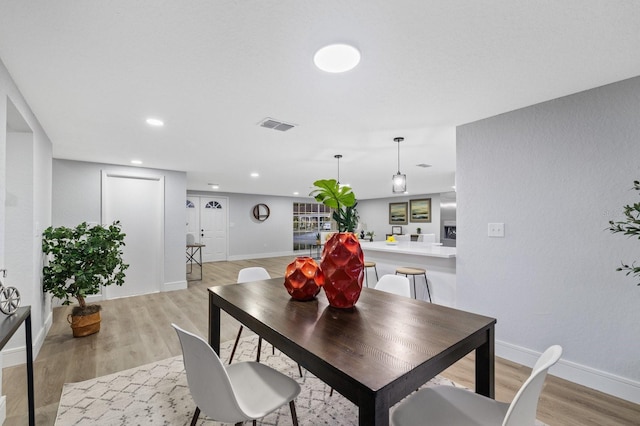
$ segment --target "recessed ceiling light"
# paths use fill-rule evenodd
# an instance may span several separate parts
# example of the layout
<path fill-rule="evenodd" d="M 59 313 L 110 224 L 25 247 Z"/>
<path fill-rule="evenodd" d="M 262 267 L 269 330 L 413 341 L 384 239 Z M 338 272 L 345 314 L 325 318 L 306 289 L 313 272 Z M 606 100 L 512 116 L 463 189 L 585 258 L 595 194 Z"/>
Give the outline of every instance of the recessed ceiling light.
<path fill-rule="evenodd" d="M 155 118 L 147 118 L 146 121 L 147 124 L 151 126 L 157 127 L 161 127 L 165 124 L 164 123 L 162 120 Z"/>
<path fill-rule="evenodd" d="M 295 191 L 294 193 L 293 191 L 293 195 L 299 195 L 299 192 Z"/>
<path fill-rule="evenodd" d="M 131 162 L 130 160 L 131 164 L 140 165 L 143 163 L 141 160 L 131 160 Z"/>
<path fill-rule="evenodd" d="M 332 73 L 340 73 L 348 71 L 356 67 L 360 61 L 361 56 L 359 50 L 350 45 L 344 44 L 332 44 L 319 49 L 314 56 L 314 63 L 321 70 Z"/>
<path fill-rule="evenodd" d="M 219 189 L 219 185 L 214 183 L 209 183 L 208 185 L 213 189 Z"/>
<path fill-rule="evenodd" d="M 259 177 L 259 173 L 255 172 L 254 172 L 250 174 L 250 176 L 255 178 L 258 177 Z"/>

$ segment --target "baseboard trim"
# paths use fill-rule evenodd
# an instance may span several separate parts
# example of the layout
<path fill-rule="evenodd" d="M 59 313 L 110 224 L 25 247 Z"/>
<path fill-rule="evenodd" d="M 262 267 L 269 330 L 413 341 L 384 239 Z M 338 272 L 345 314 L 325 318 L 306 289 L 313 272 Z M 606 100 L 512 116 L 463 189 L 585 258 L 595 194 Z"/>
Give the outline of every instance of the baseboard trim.
<path fill-rule="evenodd" d="M 6 349 L 2 351 L 3 358 L 2 359 L 2 368 L 10 367 L 27 363 L 26 362 L 26 348 L 24 344 L 23 345 L 15 348 Z M 32 342 L 33 354 L 33 360 L 35 361 L 47 335 L 52 325 L 52 312 L 50 311 L 44 323 L 44 325 L 40 331 L 35 337 Z M 20 341 L 24 342 L 24 333 Z"/>
<path fill-rule="evenodd" d="M 188 288 L 187 282 L 186 280 L 182 280 L 182 281 L 171 282 L 165 283 L 163 285 L 163 290 L 161 291 L 166 292 L 171 291 L 180 290 Z"/>
<path fill-rule="evenodd" d="M 285 252 L 280 252 L 264 253 L 254 254 L 242 255 L 228 256 L 227 261 L 236 261 L 245 260 L 258 259 L 275 257 L 290 256 L 295 256 L 294 251 L 289 251 Z"/>
<path fill-rule="evenodd" d="M 640 405 L 640 382 L 599 370 L 567 360 L 561 359 L 557 364 L 550 369 L 549 373 L 555 376 L 602 392 Z M 522 347 L 501 341 L 496 340 L 495 346 L 496 356 L 524 365 L 531 367 L 534 365 L 541 353 Z"/>

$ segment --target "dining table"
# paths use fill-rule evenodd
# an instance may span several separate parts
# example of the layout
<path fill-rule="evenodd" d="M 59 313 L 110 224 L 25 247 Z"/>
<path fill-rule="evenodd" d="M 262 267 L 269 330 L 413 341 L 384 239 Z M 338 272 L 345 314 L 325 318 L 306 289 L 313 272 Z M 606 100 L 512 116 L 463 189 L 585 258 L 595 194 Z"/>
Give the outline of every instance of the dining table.
<path fill-rule="evenodd" d="M 209 287 L 209 343 L 216 352 L 220 354 L 220 332 L 221 310 L 225 312 L 253 331 L 334 389 L 358 407 L 358 424 L 371 426 L 388 425 L 390 408 L 428 381 L 471 352 L 475 350 L 475 392 L 493 398 L 495 390 L 495 369 L 494 339 L 496 319 L 481 315 L 364 287 L 354 308 L 344 309 L 331 307 L 322 291 L 311 301 L 292 300 L 284 286 L 284 278 L 273 278 L 267 280 Z"/>

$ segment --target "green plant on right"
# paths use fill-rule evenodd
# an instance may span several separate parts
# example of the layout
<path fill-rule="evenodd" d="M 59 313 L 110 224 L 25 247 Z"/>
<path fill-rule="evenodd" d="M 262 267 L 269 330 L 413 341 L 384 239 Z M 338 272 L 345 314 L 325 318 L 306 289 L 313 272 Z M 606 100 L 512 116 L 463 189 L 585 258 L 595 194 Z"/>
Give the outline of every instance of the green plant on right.
<path fill-rule="evenodd" d="M 640 202 L 634 204 L 623 206 L 623 212 L 626 219 L 623 221 L 609 221 L 610 226 L 608 229 L 613 233 L 622 233 L 630 237 L 637 236 L 640 240 Z M 626 271 L 627 276 L 631 274 L 639 279 L 640 279 L 640 266 L 636 266 L 635 260 L 631 265 L 621 262 L 621 266 L 616 269 L 616 271 Z M 640 181 L 635 180 L 633 189 L 640 192 Z M 637 285 L 640 286 L 640 281 Z"/>

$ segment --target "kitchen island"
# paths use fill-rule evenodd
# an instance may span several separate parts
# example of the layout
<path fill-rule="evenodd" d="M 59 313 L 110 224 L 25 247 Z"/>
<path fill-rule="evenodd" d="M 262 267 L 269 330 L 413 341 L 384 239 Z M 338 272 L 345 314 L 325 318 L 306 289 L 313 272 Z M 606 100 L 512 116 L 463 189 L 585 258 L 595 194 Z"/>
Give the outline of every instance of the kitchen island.
<path fill-rule="evenodd" d="M 372 242 L 360 241 L 365 257 L 365 261 L 372 261 L 376 263 L 379 276 L 386 274 L 395 274 L 395 269 L 402 266 L 426 269 L 430 292 L 433 303 L 452 307 L 456 307 L 456 248 L 435 244 L 403 241 L 391 246 L 384 241 L 376 241 Z M 423 276 L 416 276 L 416 298 L 422 300 L 428 300 Z M 370 287 L 374 287 L 375 275 L 372 270 L 367 270 Z M 413 282 L 413 277 L 408 278 Z"/>

